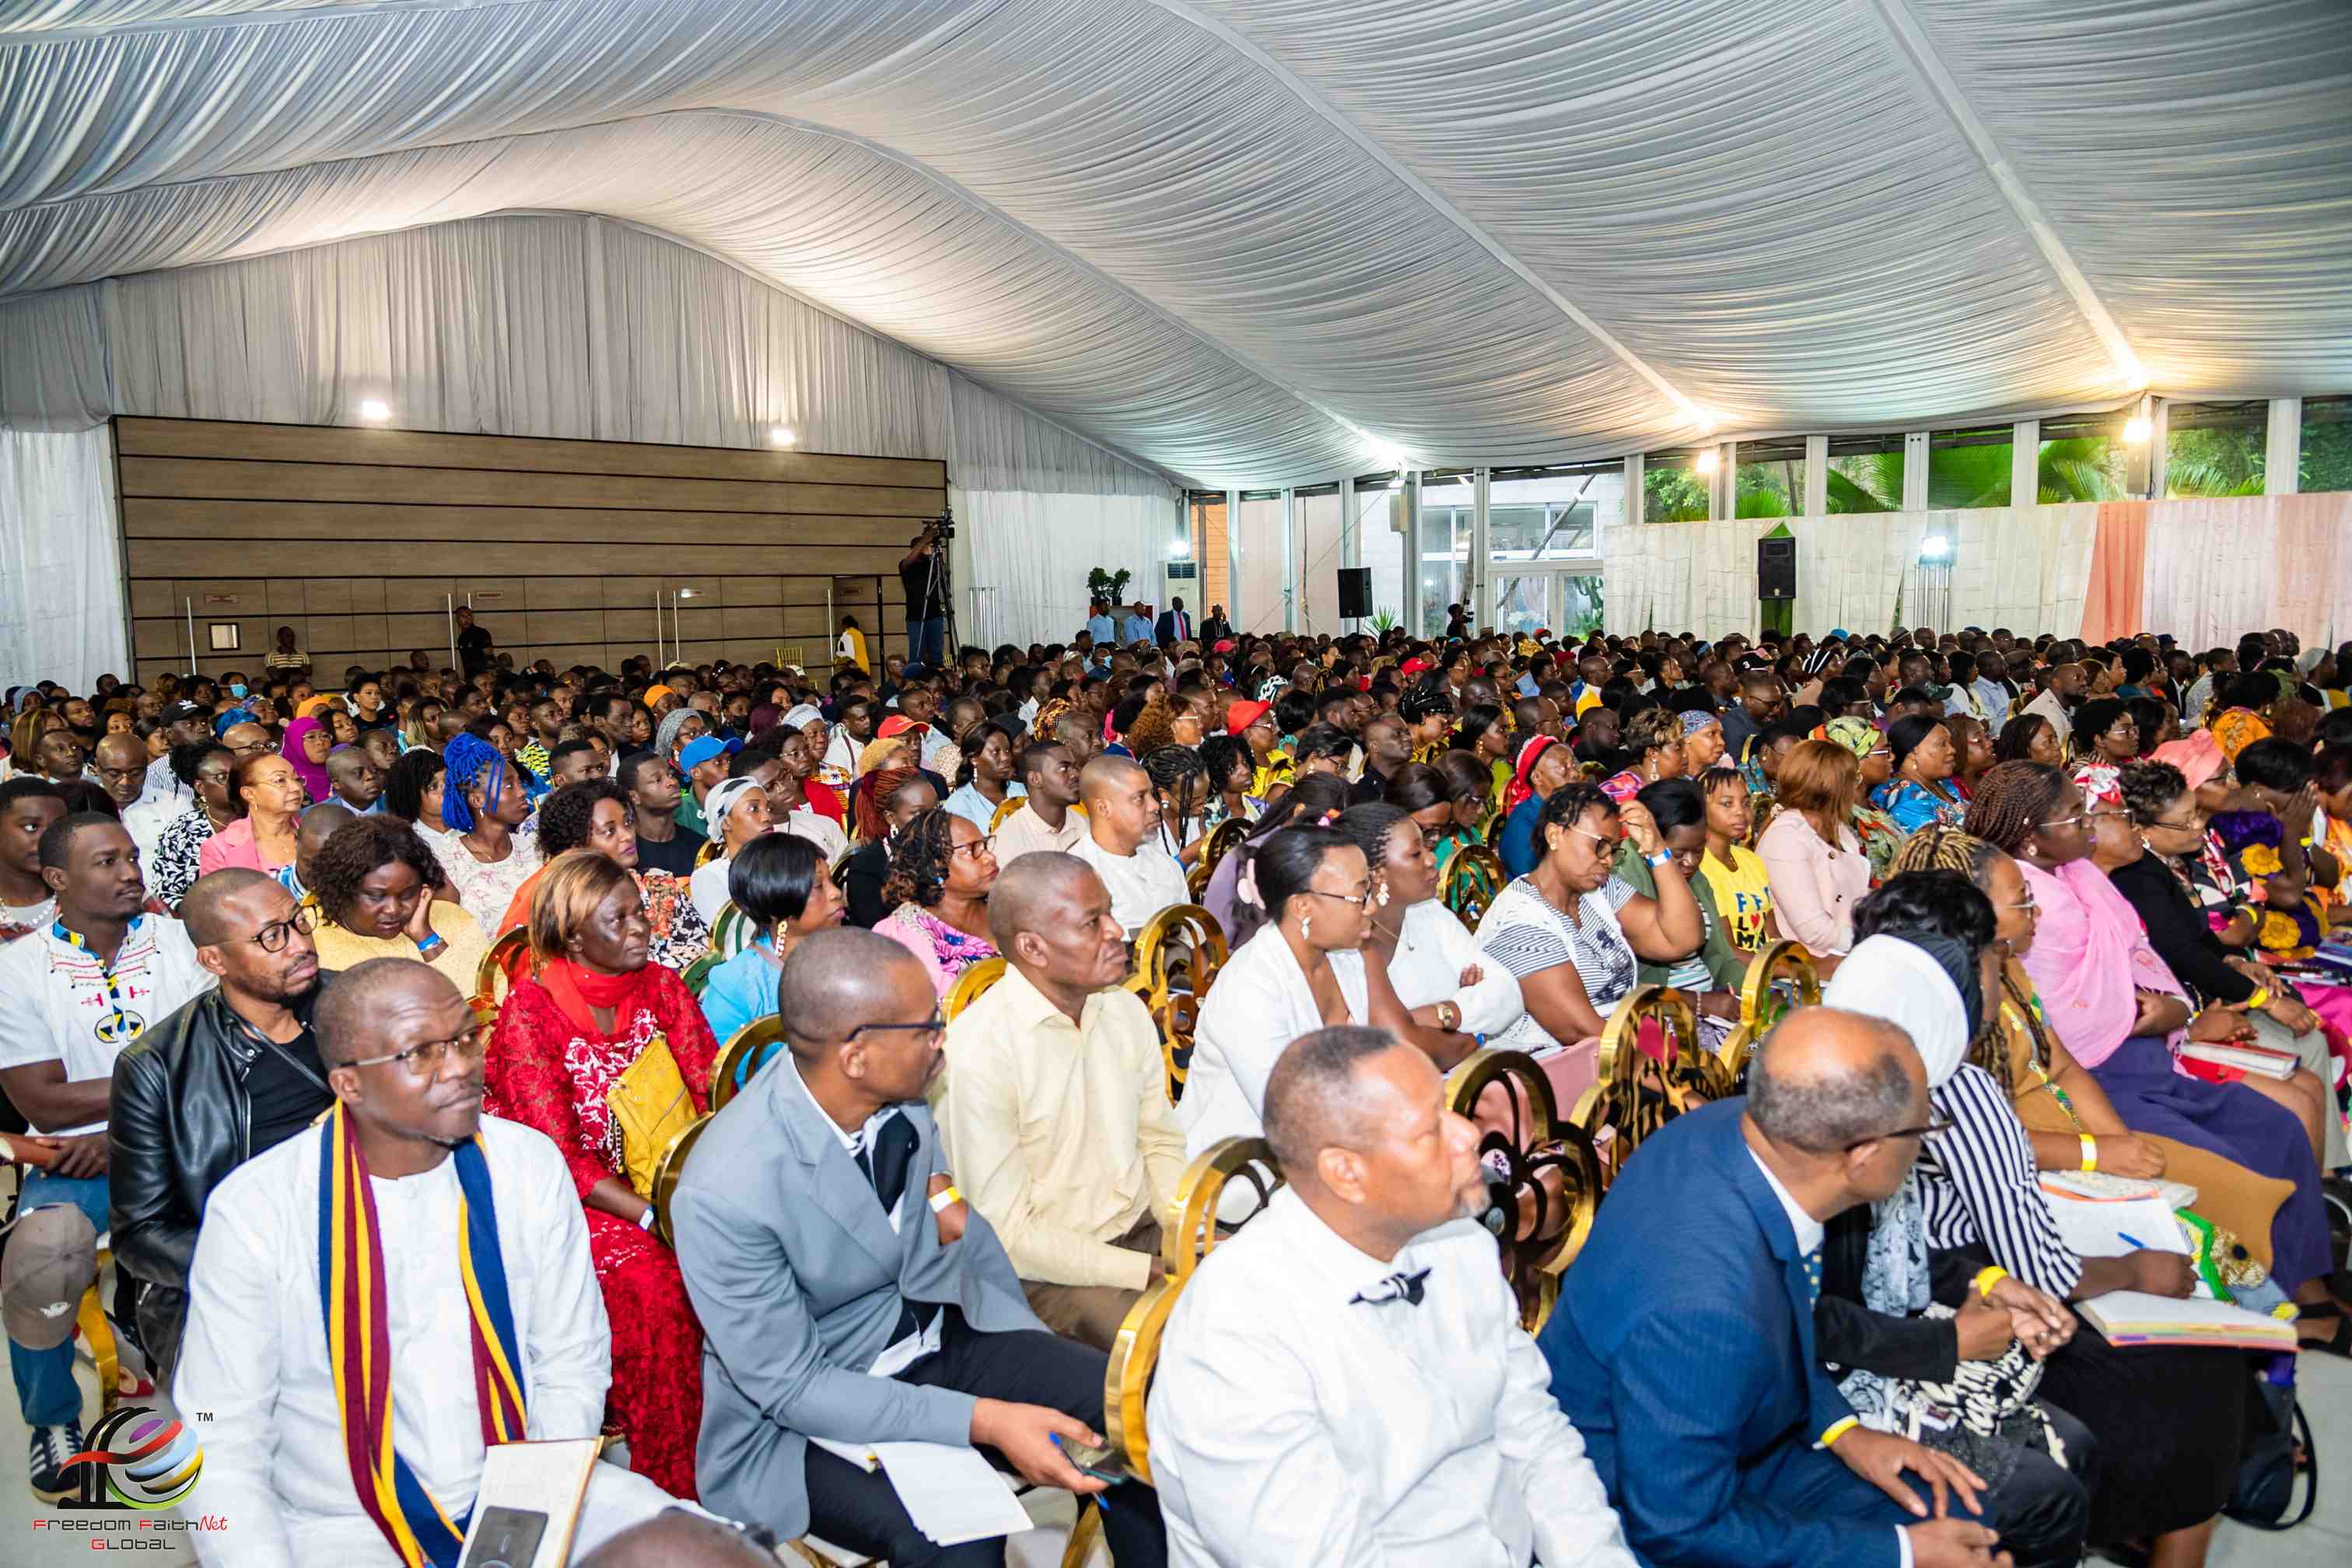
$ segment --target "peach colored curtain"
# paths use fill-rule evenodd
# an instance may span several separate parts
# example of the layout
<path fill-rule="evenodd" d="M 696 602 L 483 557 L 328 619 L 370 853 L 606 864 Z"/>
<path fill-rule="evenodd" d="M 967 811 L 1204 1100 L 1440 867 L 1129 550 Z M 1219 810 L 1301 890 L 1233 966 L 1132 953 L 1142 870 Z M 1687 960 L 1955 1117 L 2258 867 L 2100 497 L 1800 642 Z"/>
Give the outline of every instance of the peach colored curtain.
<path fill-rule="evenodd" d="M 2081 637 L 2092 644 L 2137 634 L 2142 629 L 2148 506 L 2143 501 L 2123 501 L 2100 504 L 2084 605 Z"/>

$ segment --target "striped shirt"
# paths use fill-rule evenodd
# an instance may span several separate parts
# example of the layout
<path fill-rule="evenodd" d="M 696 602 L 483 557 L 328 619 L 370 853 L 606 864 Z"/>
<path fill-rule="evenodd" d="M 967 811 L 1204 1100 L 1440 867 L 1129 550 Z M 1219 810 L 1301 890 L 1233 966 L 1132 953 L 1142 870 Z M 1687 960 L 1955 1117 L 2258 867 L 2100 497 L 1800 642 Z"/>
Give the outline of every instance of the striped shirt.
<path fill-rule="evenodd" d="M 1554 907 L 1525 876 L 1514 880 L 1498 894 L 1476 930 L 1479 947 L 1517 979 L 1522 980 L 1565 963 L 1573 963 L 1592 1009 L 1603 1018 L 1633 989 L 1636 975 L 1636 958 L 1614 915 L 1637 895 L 1637 889 L 1614 875 L 1600 889 L 1579 899 L 1577 921 Z M 1538 1052 L 1572 1042 L 1557 1041 L 1528 1012 L 1488 1043 L 1505 1048 Z"/>
<path fill-rule="evenodd" d="M 1953 1126 L 1924 1141 L 1913 1176 L 1922 1200 L 1927 1237 L 1932 1248 L 1953 1248 L 1982 1244 L 1996 1262 L 2020 1279 L 2063 1301 L 2079 1282 L 2083 1261 L 2064 1246 L 2040 1185 L 2032 1147 L 2009 1098 L 1981 1068 L 1964 1064 L 1952 1078 L 1931 1093 L 1933 1110 Z"/>

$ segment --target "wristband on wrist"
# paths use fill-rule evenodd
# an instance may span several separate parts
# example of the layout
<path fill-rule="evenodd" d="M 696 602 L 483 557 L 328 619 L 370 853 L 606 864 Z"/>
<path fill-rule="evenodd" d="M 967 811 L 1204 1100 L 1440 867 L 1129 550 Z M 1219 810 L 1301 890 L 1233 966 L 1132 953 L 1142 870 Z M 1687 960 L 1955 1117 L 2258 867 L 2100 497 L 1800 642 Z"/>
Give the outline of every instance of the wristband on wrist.
<path fill-rule="evenodd" d="M 1826 1450 L 1845 1435 L 1860 1426 L 1858 1418 L 1851 1415 L 1834 1422 L 1823 1431 L 1816 1446 Z"/>
<path fill-rule="evenodd" d="M 2097 1168 L 2097 1150 L 2095 1137 L 2086 1133 L 2080 1135 L 2082 1157 L 2081 1170 L 2084 1172 L 2095 1172 Z"/>
<path fill-rule="evenodd" d="M 417 942 L 416 945 L 420 953 L 429 953 L 446 945 L 446 941 L 436 932 L 428 931 L 425 937 Z"/>
<path fill-rule="evenodd" d="M 1673 858 L 1672 851 L 1662 849 L 1655 854 L 1644 857 L 1646 865 L 1654 869 L 1664 865 Z"/>
<path fill-rule="evenodd" d="M 2271 990 L 2266 986 L 2258 986 L 2241 1005 L 2249 1010 L 2257 1010 L 2266 1007 L 2273 999 Z"/>
<path fill-rule="evenodd" d="M 951 1184 L 939 1193 L 931 1194 L 928 1201 L 930 1211 L 936 1215 L 957 1203 L 963 1202 L 964 1198 L 959 1188 Z"/>
<path fill-rule="evenodd" d="M 640 1228 L 647 1232 L 654 1232 L 657 1223 L 657 1215 L 654 1206 L 649 1203 L 641 1215 L 637 1222 Z"/>
<path fill-rule="evenodd" d="M 1980 1300 L 1989 1298 L 1990 1290 L 2002 1279 L 2011 1277 L 2006 1269 L 1996 1264 L 1980 1269 L 1974 1279 L 1972 1287 Z"/>

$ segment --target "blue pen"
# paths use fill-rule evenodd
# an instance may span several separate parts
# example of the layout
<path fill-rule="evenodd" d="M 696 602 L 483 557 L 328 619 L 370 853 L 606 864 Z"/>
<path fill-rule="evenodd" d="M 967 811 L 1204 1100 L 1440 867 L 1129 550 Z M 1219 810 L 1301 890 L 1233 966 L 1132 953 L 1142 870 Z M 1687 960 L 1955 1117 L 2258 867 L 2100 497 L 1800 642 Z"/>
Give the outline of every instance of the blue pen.
<path fill-rule="evenodd" d="M 1107 1488 L 1105 1493 L 1093 1494 L 1092 1500 L 1108 1515 Z M 1049 1434 L 1050 1439 L 1057 1449 L 1064 1452 L 1066 1458 L 1066 1447 L 1059 1434 Z M 1092 1474 L 1078 1466 L 1072 1460 L 1074 1469 L 1078 1468 L 1081 1474 Z"/>
<path fill-rule="evenodd" d="M 2148 1249 L 2147 1244 L 2125 1233 L 2118 1232 L 2118 1238 L 2133 1247 L 2139 1249 Z"/>

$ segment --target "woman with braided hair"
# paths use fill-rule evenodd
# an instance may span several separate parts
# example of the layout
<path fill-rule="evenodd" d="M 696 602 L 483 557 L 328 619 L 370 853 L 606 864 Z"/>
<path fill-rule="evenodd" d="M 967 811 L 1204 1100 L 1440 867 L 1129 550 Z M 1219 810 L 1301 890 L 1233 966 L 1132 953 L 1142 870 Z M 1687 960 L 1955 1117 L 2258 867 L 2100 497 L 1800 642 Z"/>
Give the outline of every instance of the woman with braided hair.
<path fill-rule="evenodd" d="M 962 816 L 942 807 L 922 812 L 896 831 L 889 839 L 889 875 L 882 889 L 883 901 L 894 907 L 873 930 L 907 948 L 921 964 L 942 1000 L 960 975 L 973 963 L 999 955 L 988 924 L 987 897 L 999 871 L 986 835 Z"/>
<path fill-rule="evenodd" d="M 541 868 L 542 858 L 530 797 L 515 768 L 493 744 L 469 732 L 459 732 L 443 751 L 441 814 L 448 831 L 436 834 L 419 823 L 418 835 L 431 850 L 465 910 L 473 916 L 486 934 L 492 930 L 519 890 Z"/>
<path fill-rule="evenodd" d="M 1448 734 L 1455 712 L 1449 685 L 1442 674 L 1434 674 L 1405 689 L 1400 700 L 1398 712 L 1406 728 L 1413 762 L 1433 763 L 1449 748 Z"/>
<path fill-rule="evenodd" d="M 2149 942 L 2139 915 L 2092 858 L 2095 826 L 2077 786 L 2057 769 L 2016 762 L 1993 768 L 1972 803 L 1967 828 L 2012 856 L 2039 916 L 2023 963 L 2046 1005 L 2042 1016 L 2074 1058 L 2096 1079 L 2127 1126 L 2198 1146 L 2270 1177 L 2292 1181 L 2296 1190 L 2272 1226 L 2273 1274 L 2289 1292 L 2329 1268 L 2328 1241 L 2311 1140 L 2302 1115 L 2316 1085 L 2305 1070 L 2284 1081 L 2250 1077 L 2243 1084 L 2218 1084 L 2191 1076 L 2178 1058 L 2182 1039 L 2234 1040 L 2250 1032 L 2242 1013 L 2221 1006 L 2192 1013 L 2186 993 Z M 2121 826 L 2120 807 L 2101 809 Z"/>
<path fill-rule="evenodd" d="M 1264 816 L 1267 803 L 1251 791 L 1256 767 L 1246 742 L 1235 735 L 1223 734 L 1208 737 L 1198 749 L 1208 780 L 1208 796 L 1202 830 L 1211 831 L 1234 816 L 1253 825 Z"/>
<path fill-rule="evenodd" d="M 1186 868 L 1197 863 L 1206 841 L 1205 817 L 1209 795 L 1208 773 L 1200 753 L 1192 747 L 1164 743 L 1142 754 L 1140 763 L 1150 780 L 1160 810 L 1155 828 L 1155 841 L 1164 853 Z"/>

